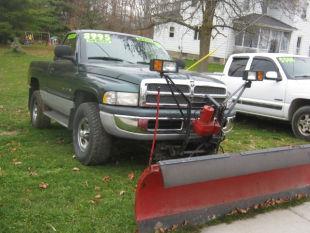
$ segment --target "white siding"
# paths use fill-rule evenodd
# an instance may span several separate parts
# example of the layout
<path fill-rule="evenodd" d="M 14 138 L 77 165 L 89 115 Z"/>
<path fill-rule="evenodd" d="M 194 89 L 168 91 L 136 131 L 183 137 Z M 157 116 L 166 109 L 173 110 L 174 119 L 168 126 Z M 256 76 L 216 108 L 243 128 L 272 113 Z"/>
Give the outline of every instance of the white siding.
<path fill-rule="evenodd" d="M 155 27 L 154 32 L 154 40 L 162 44 L 165 49 L 169 51 L 180 52 L 194 54 L 199 55 L 199 40 L 194 40 L 194 31 L 183 26 L 179 25 L 175 23 L 169 23 Z M 171 27 L 175 27 L 175 35 L 173 38 L 169 37 L 169 28 Z"/>
<path fill-rule="evenodd" d="M 281 11 L 273 9 L 274 10 L 269 10 L 269 15 L 282 21 L 296 28 L 298 30 L 293 31 L 291 37 L 289 48 L 289 53 L 294 54 L 296 54 L 297 44 L 298 37 L 302 37 L 301 45 L 300 54 L 301 55 L 309 56 L 310 42 L 310 7 L 308 7 L 308 14 L 306 19 L 302 19 L 298 16 L 293 16 L 289 17 L 282 13 Z"/>

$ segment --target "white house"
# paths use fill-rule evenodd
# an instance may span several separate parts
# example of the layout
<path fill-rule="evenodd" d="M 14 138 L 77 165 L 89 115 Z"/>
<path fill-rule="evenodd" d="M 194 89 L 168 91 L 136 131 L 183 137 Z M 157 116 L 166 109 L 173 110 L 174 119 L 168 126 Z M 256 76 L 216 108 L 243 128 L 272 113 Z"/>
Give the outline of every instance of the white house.
<path fill-rule="evenodd" d="M 231 21 L 231 25 L 242 29 L 245 28 L 244 23 L 253 24 L 245 31 L 238 31 L 227 28 L 221 29 L 222 35 L 218 35 L 211 40 L 210 50 L 215 50 L 214 59 L 224 61 L 231 53 L 242 52 L 278 52 L 310 56 L 310 18 L 309 5 L 306 1 L 305 7 L 301 15 L 288 17 L 285 13 L 278 9 L 268 9 L 266 14 L 262 14 L 261 7 L 253 7 L 249 13 L 243 17 Z M 184 57 L 197 58 L 199 54 L 199 32 L 187 28 L 187 27 L 174 23 L 168 23 L 154 27 L 154 40 L 160 43 L 175 57 L 182 55 Z M 195 16 L 196 18 L 192 20 L 192 25 L 199 25 L 199 16 Z"/>

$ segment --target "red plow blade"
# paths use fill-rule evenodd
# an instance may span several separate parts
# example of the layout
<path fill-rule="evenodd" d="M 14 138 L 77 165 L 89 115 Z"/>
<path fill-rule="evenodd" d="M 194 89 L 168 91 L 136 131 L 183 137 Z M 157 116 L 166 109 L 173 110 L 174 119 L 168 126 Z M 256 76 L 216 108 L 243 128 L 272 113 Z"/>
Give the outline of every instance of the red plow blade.
<path fill-rule="evenodd" d="M 310 145 L 303 146 L 279 148 L 235 154 L 215 155 L 173 160 L 162 161 L 146 169 L 139 179 L 136 195 L 135 213 L 139 231 L 141 233 L 153 232 L 156 225 L 160 224 L 164 229 L 186 222 L 193 224 L 201 224 L 218 217 L 229 213 L 237 208 L 248 208 L 271 199 L 288 199 L 300 195 L 310 195 Z"/>

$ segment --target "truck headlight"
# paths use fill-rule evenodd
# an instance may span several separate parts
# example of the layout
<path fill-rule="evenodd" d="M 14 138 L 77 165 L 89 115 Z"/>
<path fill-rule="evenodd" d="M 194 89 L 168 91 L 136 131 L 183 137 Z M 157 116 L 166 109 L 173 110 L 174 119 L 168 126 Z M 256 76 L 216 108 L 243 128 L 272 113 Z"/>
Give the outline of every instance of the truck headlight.
<path fill-rule="evenodd" d="M 138 93 L 117 92 L 112 91 L 109 91 L 105 93 L 103 97 L 103 103 L 106 104 L 114 105 L 133 106 L 138 106 Z"/>

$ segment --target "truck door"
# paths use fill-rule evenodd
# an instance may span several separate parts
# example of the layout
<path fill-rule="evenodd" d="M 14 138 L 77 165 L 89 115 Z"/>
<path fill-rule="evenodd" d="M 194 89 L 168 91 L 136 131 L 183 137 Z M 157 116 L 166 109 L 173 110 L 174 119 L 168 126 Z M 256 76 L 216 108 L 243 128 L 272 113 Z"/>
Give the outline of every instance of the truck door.
<path fill-rule="evenodd" d="M 271 59 L 263 57 L 254 57 L 251 64 L 250 69 L 252 71 L 263 71 L 265 76 L 264 81 L 256 82 L 252 82 L 252 87 L 246 90 L 244 94 L 240 100 L 240 104 L 238 104 L 238 109 L 245 112 L 252 113 L 259 115 L 271 116 L 280 118 L 284 118 L 284 105 L 286 81 L 284 78 L 280 81 L 272 80 L 268 80 L 266 77 L 266 73 L 269 71 L 274 71 L 278 73 L 278 77 L 280 77 L 280 73 L 278 68 L 274 61 Z"/>
<path fill-rule="evenodd" d="M 73 106 L 73 91 L 74 89 L 72 85 L 75 83 L 75 79 L 78 74 L 78 69 L 77 65 L 73 62 L 67 59 L 55 58 L 50 67 L 49 72 L 50 76 L 49 81 L 49 99 L 53 103 L 49 103 L 49 106 L 65 114 L 65 115 L 69 115 L 70 111 Z M 66 45 L 71 46 L 74 52 L 73 56 L 76 56 L 77 44 L 77 33 L 71 33 L 67 35 L 67 36 L 63 44 Z"/>

